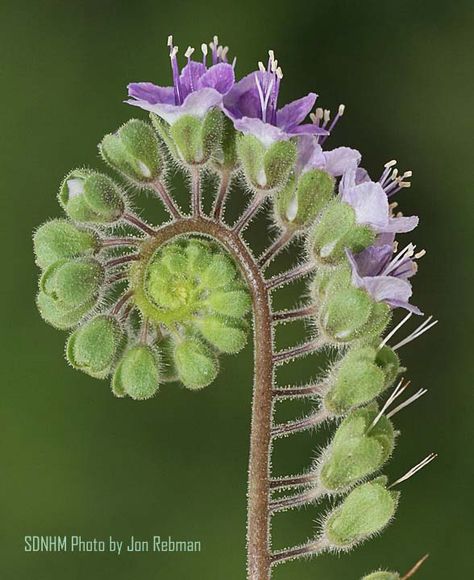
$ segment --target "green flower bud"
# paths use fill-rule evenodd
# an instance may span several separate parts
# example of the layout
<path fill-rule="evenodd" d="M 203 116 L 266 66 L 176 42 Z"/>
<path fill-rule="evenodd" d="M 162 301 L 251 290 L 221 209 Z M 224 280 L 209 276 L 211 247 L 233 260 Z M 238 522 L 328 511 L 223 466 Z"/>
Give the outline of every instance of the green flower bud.
<path fill-rule="evenodd" d="M 221 111 L 217 109 L 211 109 L 203 119 L 190 115 L 183 115 L 175 122 L 169 126 L 169 134 L 175 145 L 175 150 L 178 154 L 179 160 L 184 162 L 189 165 L 201 165 L 207 163 L 214 152 L 221 142 L 222 138 L 223 122 L 223 115 Z"/>
<path fill-rule="evenodd" d="M 100 153 L 106 162 L 112 167 L 120 172 L 134 183 L 143 184 L 151 182 L 159 177 L 163 171 L 163 161 L 157 137 L 151 126 L 144 122 L 133 118 L 125 124 L 114 134 L 106 135 L 99 146 Z"/>
<path fill-rule="evenodd" d="M 387 571 L 379 571 L 372 573 L 363 577 L 362 580 L 400 580 L 400 576 L 398 573 Z"/>
<path fill-rule="evenodd" d="M 124 334 L 120 327 L 119 322 L 111 315 L 98 315 L 85 323 L 70 335 L 66 347 L 66 358 L 73 367 L 86 373 L 96 378 L 105 378 L 111 371 L 118 355 L 124 345 Z"/>
<path fill-rule="evenodd" d="M 89 170 L 79 169 L 71 172 L 65 179 L 61 186 L 59 193 L 59 200 L 67 215 L 72 219 L 79 222 L 104 224 L 113 223 L 119 220 L 124 211 L 125 206 L 122 194 L 116 184 L 108 176 Z"/>
<path fill-rule="evenodd" d="M 44 269 L 62 259 L 68 258 L 72 258 L 95 252 L 99 247 L 100 243 L 97 235 L 90 231 L 78 228 L 66 220 L 56 219 L 45 223 L 36 230 L 33 240 L 36 262 L 40 268 Z"/>
<path fill-rule="evenodd" d="M 96 260 L 92 258 L 80 258 L 73 260 L 61 260 L 48 267 L 41 276 L 40 281 L 40 290 L 62 311 L 71 310 L 90 302 L 97 297 L 101 285 L 104 279 L 104 270 L 102 265 Z"/>
<path fill-rule="evenodd" d="M 148 345 L 136 345 L 126 351 L 116 367 L 112 381 L 112 390 L 118 396 L 128 395 L 133 399 L 138 400 L 142 400 L 150 398 L 155 395 L 159 388 L 160 374 L 160 359 L 156 351 Z"/>
<path fill-rule="evenodd" d="M 213 158 L 213 165 L 220 171 L 231 171 L 235 169 L 238 163 L 236 144 L 236 138 L 237 134 L 232 121 L 228 117 L 224 116 L 223 121 L 221 146 L 215 152 Z"/>
<path fill-rule="evenodd" d="M 350 349 L 340 361 L 336 367 L 330 379 L 331 386 L 324 398 L 325 407 L 333 413 L 338 414 L 344 414 L 352 408 L 365 404 L 371 401 L 393 382 L 399 372 L 399 363 L 398 358 L 394 351 L 387 346 L 379 350 L 372 346 L 357 346 Z"/>
<path fill-rule="evenodd" d="M 325 524 L 325 534 L 331 545 L 337 548 L 349 548 L 382 530 L 390 521 L 395 513 L 398 501 L 399 493 L 389 491 L 386 487 L 386 477 L 381 477 L 355 488 L 345 499 L 330 515 Z"/>
<path fill-rule="evenodd" d="M 249 185 L 256 190 L 267 191 L 271 191 L 283 187 L 286 183 L 295 163 L 296 157 L 296 145 L 291 141 L 278 141 L 266 148 L 264 144 L 258 139 L 252 135 L 240 135 L 237 140 L 237 153 Z"/>
<path fill-rule="evenodd" d="M 52 326 L 58 329 L 63 330 L 69 329 L 75 327 L 86 314 L 94 307 L 95 299 L 93 299 L 77 307 L 67 308 L 63 308 L 59 307 L 57 302 L 41 291 L 38 294 L 36 304 L 42 318 Z"/>
<path fill-rule="evenodd" d="M 376 235 L 370 227 L 357 224 L 354 210 L 350 205 L 335 199 L 326 207 L 320 219 L 315 225 L 310 240 L 314 257 L 322 265 L 336 265 L 345 259 L 345 249 L 349 249 L 356 253 L 361 251 L 373 243 Z"/>
<path fill-rule="evenodd" d="M 393 451 L 394 443 L 394 431 L 391 423 L 385 416 L 381 416 L 374 426 L 371 426 L 378 413 L 376 405 L 352 411 L 339 426 L 331 443 L 327 454 L 322 464 L 320 474 L 320 481 L 328 491 L 339 492 L 345 489 L 378 470 L 387 460 Z"/>
<path fill-rule="evenodd" d="M 187 388 L 195 390 L 200 389 L 207 386 L 214 381 L 218 373 L 218 363 L 216 355 L 203 342 L 196 338 L 190 337 L 177 342 L 174 351 L 174 359 L 177 372 L 180 380 Z"/>
<path fill-rule="evenodd" d="M 241 318 L 247 314 L 251 307 L 251 300 L 248 292 L 243 289 L 239 290 L 217 290 L 211 293 L 207 301 L 210 308 L 216 313 L 235 318 Z"/>
<path fill-rule="evenodd" d="M 334 178 L 324 171 L 316 170 L 312 170 L 303 174 L 298 180 L 294 179 L 290 179 L 287 185 L 277 194 L 275 202 L 275 211 L 278 222 L 285 228 L 298 229 L 304 229 L 312 223 L 323 208 L 329 201 L 334 190 Z"/>
<path fill-rule="evenodd" d="M 197 319 L 196 326 L 200 331 L 203 337 L 209 342 L 218 350 L 225 353 L 233 354 L 238 352 L 243 349 L 247 342 L 247 334 L 238 321 L 232 321 L 231 319 L 220 316 L 207 315 Z"/>

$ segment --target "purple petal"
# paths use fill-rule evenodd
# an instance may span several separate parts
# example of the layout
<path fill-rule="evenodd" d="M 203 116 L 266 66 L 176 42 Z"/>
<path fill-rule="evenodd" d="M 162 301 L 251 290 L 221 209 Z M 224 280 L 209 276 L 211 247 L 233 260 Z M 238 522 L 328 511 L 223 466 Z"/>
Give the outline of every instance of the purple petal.
<path fill-rule="evenodd" d="M 330 134 L 324 129 L 323 129 L 317 125 L 312 123 L 301 125 L 291 128 L 285 130 L 288 134 L 293 136 L 304 135 L 313 135 L 324 136 Z"/>
<path fill-rule="evenodd" d="M 277 141 L 283 140 L 287 140 L 289 136 L 279 128 L 274 126 L 259 119 L 246 117 L 234 121 L 235 128 L 245 134 L 252 134 L 257 138 L 267 147 L 268 147 Z"/>
<path fill-rule="evenodd" d="M 172 87 L 161 87 L 149 82 L 140 82 L 138 83 L 130 83 L 128 86 L 128 95 L 138 100 L 145 101 L 151 104 L 163 103 L 175 105 L 174 88 Z"/>
<path fill-rule="evenodd" d="M 357 223 L 362 224 L 370 225 L 377 231 L 386 231 L 388 220 L 389 207 L 387 197 L 380 183 L 366 182 L 359 185 L 343 190 L 342 200 L 351 205 L 355 211 Z"/>
<path fill-rule="evenodd" d="M 409 232 L 416 228 L 419 222 L 419 218 L 416 216 L 410 216 L 408 217 L 390 217 L 387 225 L 384 229 L 385 232 L 402 233 Z"/>
<path fill-rule="evenodd" d="M 346 147 L 340 147 L 324 153 L 326 160 L 326 170 L 335 177 L 343 175 L 349 168 L 355 167 L 361 162 L 361 155 L 358 150 Z"/>
<path fill-rule="evenodd" d="M 206 68 L 204 64 L 190 60 L 182 70 L 180 75 L 181 95 L 183 101 L 190 93 L 195 91 L 199 88 L 198 84 L 199 80 L 206 72 Z"/>
<path fill-rule="evenodd" d="M 376 302 L 385 302 L 389 304 L 396 302 L 400 304 L 407 304 L 412 294 L 411 284 L 405 280 L 389 276 L 378 276 L 372 277 L 363 277 L 363 286 Z"/>
<path fill-rule="evenodd" d="M 326 159 L 321 147 L 317 142 L 314 136 L 308 135 L 302 135 L 298 140 L 298 145 L 296 167 L 297 174 L 301 174 L 313 169 L 324 169 L 326 164 Z"/>
<path fill-rule="evenodd" d="M 407 302 L 395 300 L 391 300 L 386 303 L 393 309 L 399 307 L 403 308 L 417 315 L 423 315 L 423 312 L 417 307 Z"/>
<path fill-rule="evenodd" d="M 287 131 L 301 124 L 310 112 L 315 104 L 317 97 L 316 93 L 309 93 L 309 94 L 286 105 L 277 112 L 277 125 L 284 130 Z"/>
<path fill-rule="evenodd" d="M 393 255 L 393 247 L 390 245 L 382 245 L 378 246 L 371 246 L 354 256 L 354 258 L 357 268 L 358 273 L 363 277 L 368 276 L 377 276 L 383 271 L 390 261 Z"/>
<path fill-rule="evenodd" d="M 256 84 L 256 80 L 258 73 L 253 72 L 244 77 L 234 85 L 224 98 L 224 111 L 233 119 L 239 119 L 243 117 L 259 118 L 261 114 L 261 109 L 260 100 Z"/>
<path fill-rule="evenodd" d="M 199 88 L 213 88 L 223 95 L 229 92 L 235 82 L 234 69 L 230 64 L 220 63 L 209 68 L 207 72 L 203 74 L 199 81 Z"/>

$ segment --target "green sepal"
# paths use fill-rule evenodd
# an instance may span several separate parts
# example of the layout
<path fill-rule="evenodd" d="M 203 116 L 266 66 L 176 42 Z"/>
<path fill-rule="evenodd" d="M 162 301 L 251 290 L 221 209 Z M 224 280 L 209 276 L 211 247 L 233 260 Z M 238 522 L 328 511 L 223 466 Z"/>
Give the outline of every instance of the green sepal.
<path fill-rule="evenodd" d="M 124 213 L 125 205 L 122 193 L 116 184 L 108 176 L 86 169 L 78 169 L 70 172 L 66 177 L 61 185 L 58 198 L 61 205 L 68 216 L 75 221 L 86 223 L 108 224 L 117 222 Z"/>
<path fill-rule="evenodd" d="M 315 225 L 310 237 L 310 241 L 314 257 L 321 265 L 336 265 L 345 260 L 345 250 L 348 249 L 356 253 L 361 251 L 373 243 L 375 239 L 375 233 L 370 227 L 357 224 L 354 209 L 348 204 L 335 199 L 330 202 L 322 213 L 320 219 Z"/>
<path fill-rule="evenodd" d="M 60 219 L 55 219 L 41 225 L 36 231 L 33 238 L 34 250 L 37 264 L 40 268 L 44 269 L 62 259 L 72 258 L 96 252 L 100 246 L 100 242 L 99 238 L 95 232 L 78 227 L 66 220 Z"/>
<path fill-rule="evenodd" d="M 62 311 L 74 309 L 89 302 L 97 296 L 104 278 L 104 268 L 98 261 L 93 258 L 79 258 L 71 260 L 61 260 L 48 267 L 43 273 L 40 279 L 40 290 L 52 300 L 57 306 Z"/>
<path fill-rule="evenodd" d="M 70 335 L 66 345 L 66 358 L 73 367 L 86 373 L 95 378 L 105 378 L 111 371 L 119 354 L 123 348 L 125 341 L 125 335 L 115 317 L 108 315 L 99 315 L 86 322 Z"/>
<path fill-rule="evenodd" d="M 174 349 L 174 360 L 178 376 L 183 385 L 188 388 L 193 390 L 197 390 L 205 387 L 212 383 L 217 376 L 219 367 L 217 358 L 214 352 L 199 339 L 195 337 L 187 337 L 176 341 Z"/>
<path fill-rule="evenodd" d="M 362 580 L 400 580 L 400 576 L 398 573 L 389 571 L 377 571 L 363 577 Z"/>
<path fill-rule="evenodd" d="M 210 293 L 207 303 L 211 310 L 218 314 L 224 315 L 229 317 L 240 318 L 246 315 L 251 308 L 251 300 L 248 292 L 243 288 L 239 290 L 230 289 L 216 290 Z"/>
<path fill-rule="evenodd" d="M 116 133 L 106 135 L 99 146 L 100 153 L 106 162 L 112 167 L 120 172 L 131 181 L 138 184 L 146 184 L 160 177 L 164 169 L 164 164 L 160 150 L 160 146 L 155 133 L 150 125 L 137 119 L 132 119 L 123 125 Z"/>
<path fill-rule="evenodd" d="M 348 286 L 328 295 L 322 305 L 320 320 L 325 333 L 332 340 L 336 342 L 348 342 L 359 337 L 369 320 L 374 306 L 374 302 L 365 290 L 351 286 Z"/>
<path fill-rule="evenodd" d="M 334 178 L 326 172 L 315 169 L 305 173 L 298 178 L 290 178 L 286 186 L 277 193 L 274 206 L 277 221 L 285 228 L 296 229 L 303 229 L 310 225 L 316 218 L 319 213 L 331 198 L 334 190 Z"/>
<path fill-rule="evenodd" d="M 119 361 L 115 370 L 112 380 L 112 391 L 119 396 L 127 395 L 136 400 L 144 400 L 152 397 L 157 393 L 159 386 L 160 378 L 160 357 L 157 350 L 147 345 L 141 345 L 140 344 L 132 347 L 127 350 Z"/>
<path fill-rule="evenodd" d="M 264 171 L 266 178 L 266 188 L 272 190 L 282 187 L 285 185 L 291 172 L 295 165 L 297 152 L 296 144 L 289 139 L 288 141 L 278 141 L 270 146 L 267 150 L 264 157 Z"/>
<path fill-rule="evenodd" d="M 215 149 L 219 146 L 222 138 L 223 116 L 221 111 L 214 108 L 209 111 L 202 119 L 191 115 L 183 115 L 172 124 L 169 128 L 169 132 L 170 138 L 174 141 L 180 160 L 189 165 L 201 165 L 206 163 L 210 158 Z"/>
<path fill-rule="evenodd" d="M 150 113 L 150 117 L 152 124 L 158 135 L 167 148 L 170 153 L 174 159 L 178 160 L 180 159 L 178 151 L 174 142 L 170 134 L 170 125 L 160 117 L 154 113 Z"/>
<path fill-rule="evenodd" d="M 60 330 L 66 330 L 75 327 L 87 313 L 91 311 L 95 304 L 95 298 L 77 307 L 67 308 L 63 309 L 58 306 L 57 302 L 41 291 L 37 295 L 36 303 L 41 317 L 50 325 Z"/>
<path fill-rule="evenodd" d="M 391 520 L 397 508 L 399 493 L 389 491 L 386 487 L 386 478 L 382 477 L 356 487 L 334 511 L 330 514 L 325 523 L 325 536 L 333 547 L 347 549 L 381 531 Z"/>
<path fill-rule="evenodd" d="M 237 353 L 244 348 L 247 342 L 247 333 L 242 324 L 235 320 L 221 316 L 205 315 L 196 319 L 195 325 L 206 340 L 219 351 L 224 353 L 233 354 Z"/>
<path fill-rule="evenodd" d="M 321 484 L 328 490 L 334 492 L 341 492 L 381 468 L 390 456 L 394 446 L 394 432 L 392 424 L 383 414 L 374 426 L 371 426 L 378 413 L 378 408 L 375 404 L 351 412 L 338 427 L 321 466 L 320 477 Z"/>
<path fill-rule="evenodd" d="M 238 163 L 237 148 L 236 141 L 237 133 L 231 120 L 226 116 L 223 117 L 221 144 L 214 152 L 212 160 L 213 166 L 219 171 L 232 171 L 237 167 Z"/>

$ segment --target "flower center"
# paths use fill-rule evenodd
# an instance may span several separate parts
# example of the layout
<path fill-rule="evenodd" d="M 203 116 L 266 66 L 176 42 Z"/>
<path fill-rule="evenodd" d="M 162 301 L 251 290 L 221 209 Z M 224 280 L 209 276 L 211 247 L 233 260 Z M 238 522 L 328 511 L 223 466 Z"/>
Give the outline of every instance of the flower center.
<path fill-rule="evenodd" d="M 259 72 L 255 73 L 255 81 L 260 100 L 261 116 L 262 121 L 276 126 L 277 121 L 276 116 L 280 82 L 283 77 L 282 69 L 278 66 L 278 62 L 274 56 L 274 52 L 270 49 L 268 64 L 266 68 L 262 62 L 258 62 Z"/>

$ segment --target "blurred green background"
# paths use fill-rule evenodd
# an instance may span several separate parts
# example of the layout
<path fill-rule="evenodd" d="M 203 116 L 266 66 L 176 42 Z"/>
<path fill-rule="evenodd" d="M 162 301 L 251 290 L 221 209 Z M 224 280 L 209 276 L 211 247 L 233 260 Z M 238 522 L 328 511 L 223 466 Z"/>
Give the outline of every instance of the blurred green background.
<path fill-rule="evenodd" d="M 275 580 L 355 579 L 381 565 L 404 572 L 426 551 L 432 555 L 417 577 L 433 579 L 472 578 L 472 519 L 469 515 L 472 493 L 472 306 L 472 187 L 471 183 L 473 119 L 473 1 L 327 1 L 241 0 L 237 3 L 145 0 L 125 1 L 2 0 L 0 7 L 1 90 L 0 127 L 1 236 L 4 249 L 1 308 L 2 397 L 0 424 L 2 445 L 0 572 L 1 580 L 82 579 L 243 579 L 245 574 L 245 503 L 252 369 L 251 347 L 237 357 L 226 357 L 218 382 L 200 394 L 166 386 L 154 400 L 142 403 L 114 399 L 106 384 L 69 369 L 62 357 L 65 335 L 42 323 L 33 303 L 38 275 L 32 258 L 31 231 L 44 220 L 61 214 L 54 198 L 60 178 L 75 165 L 100 166 L 96 146 L 104 134 L 139 112 L 122 104 L 127 81 L 153 80 L 162 84 L 169 80 L 166 38 L 171 31 L 184 51 L 188 43 L 197 47 L 217 32 L 238 59 L 238 74 L 247 73 L 273 47 L 285 71 L 282 102 L 316 89 L 322 106 L 334 109 L 343 101 L 348 112 L 328 145 L 348 144 L 363 151 L 366 167 L 375 175 L 389 158 L 399 159 L 400 168 L 414 170 L 414 187 L 398 195 L 406 214 L 419 213 L 422 222 L 412 239 L 428 251 L 416 280 L 415 303 L 441 320 L 436 329 L 401 352 L 415 387 L 429 387 L 429 395 L 396 417 L 402 436 L 387 472 L 393 480 L 431 451 L 441 454 L 435 463 L 400 488 L 403 493 L 397 519 L 383 535 L 349 554 L 289 564 L 276 569 Z M 203 552 L 192 554 L 33 554 L 22 551 L 24 534 L 78 534 L 90 538 L 162 535 L 202 540 Z M 278 445 L 275 471 L 298 472 L 314 457 L 319 436 L 299 435 Z M 311 533 L 316 512 L 309 509 L 275 519 L 275 547 L 304 541 Z M 299 366 L 300 381 L 315 372 L 317 362 L 308 358 Z M 281 341 L 292 345 L 299 337 L 297 327 L 288 328 Z M 282 302 L 297 298 L 287 293 Z"/>

